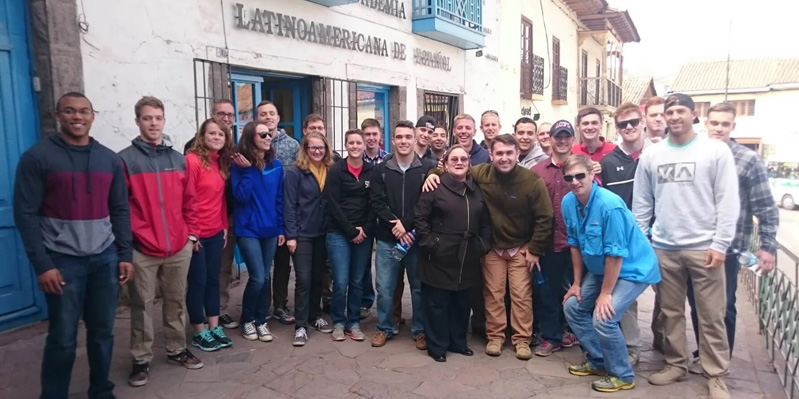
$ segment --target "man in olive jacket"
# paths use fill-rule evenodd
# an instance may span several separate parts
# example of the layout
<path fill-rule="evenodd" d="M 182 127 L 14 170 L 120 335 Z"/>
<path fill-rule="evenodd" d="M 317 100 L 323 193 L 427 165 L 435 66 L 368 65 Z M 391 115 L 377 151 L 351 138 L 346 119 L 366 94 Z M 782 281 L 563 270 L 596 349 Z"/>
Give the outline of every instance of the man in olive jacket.
<path fill-rule="evenodd" d="M 533 267 L 540 268 L 538 261 L 548 246 L 552 231 L 553 208 L 544 182 L 539 176 L 527 169 L 517 165 L 518 151 L 517 141 L 508 133 L 496 137 L 492 142 L 491 153 L 492 163 L 473 166 L 470 171 L 473 178 L 480 188 L 490 213 L 492 226 L 491 249 L 486 256 L 483 268 L 487 339 L 486 353 L 491 356 L 499 356 L 505 339 L 505 332 L 508 323 L 505 306 L 506 282 L 510 285 L 511 305 L 511 323 L 514 333 L 511 340 L 516 349 L 516 357 L 522 360 L 529 360 L 532 356 L 530 345 L 532 330 L 531 272 Z M 439 179 L 438 175 L 430 175 L 425 183 L 424 192 L 438 187 Z"/>

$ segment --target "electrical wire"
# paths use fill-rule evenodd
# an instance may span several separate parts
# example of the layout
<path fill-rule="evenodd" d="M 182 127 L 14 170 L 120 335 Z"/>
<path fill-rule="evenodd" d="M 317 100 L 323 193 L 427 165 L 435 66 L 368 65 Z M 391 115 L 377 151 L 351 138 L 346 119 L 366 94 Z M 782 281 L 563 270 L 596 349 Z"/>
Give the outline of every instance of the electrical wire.
<path fill-rule="evenodd" d="M 88 34 L 90 25 L 86 18 L 85 11 L 85 7 L 82 0 L 80 0 L 81 11 L 77 18 L 77 22 L 78 28 L 81 33 L 81 40 L 89 46 L 94 49 L 100 52 L 100 49 L 91 43 L 86 40 L 85 35 Z"/>
<path fill-rule="evenodd" d="M 544 29 L 545 33 L 545 37 L 547 45 L 546 46 L 548 58 L 547 57 L 548 70 L 552 72 L 552 59 L 549 47 L 550 43 L 548 32 L 546 24 L 546 19 L 544 13 L 543 0 L 539 0 L 539 2 L 543 24 Z M 548 88 L 552 82 L 552 74 L 551 72 L 548 74 L 544 73 L 547 77 L 547 81 L 545 85 L 544 84 L 544 89 Z"/>

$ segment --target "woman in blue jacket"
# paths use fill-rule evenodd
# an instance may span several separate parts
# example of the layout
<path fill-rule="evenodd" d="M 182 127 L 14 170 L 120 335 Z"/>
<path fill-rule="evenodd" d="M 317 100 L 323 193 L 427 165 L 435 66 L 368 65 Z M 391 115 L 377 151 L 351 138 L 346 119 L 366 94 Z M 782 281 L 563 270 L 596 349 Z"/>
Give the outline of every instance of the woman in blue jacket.
<path fill-rule="evenodd" d="M 266 323 L 270 297 L 270 268 L 278 245 L 283 245 L 285 240 L 283 222 L 283 166 L 275 157 L 274 150 L 271 145 L 272 134 L 264 123 L 249 122 L 244 127 L 233 161 L 231 173 L 235 202 L 234 211 L 234 224 L 236 228 L 237 243 L 249 273 L 249 278 L 243 295 L 241 321 L 241 335 L 248 340 L 272 341 L 273 337 Z"/>

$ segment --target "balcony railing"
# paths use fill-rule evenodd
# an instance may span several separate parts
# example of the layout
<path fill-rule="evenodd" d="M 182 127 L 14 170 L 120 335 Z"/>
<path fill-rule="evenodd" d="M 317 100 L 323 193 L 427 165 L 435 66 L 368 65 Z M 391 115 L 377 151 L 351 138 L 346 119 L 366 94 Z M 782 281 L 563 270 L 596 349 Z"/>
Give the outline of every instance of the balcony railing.
<path fill-rule="evenodd" d="M 589 78 L 580 78 L 580 106 L 603 106 L 618 107 L 622 101 L 622 90 L 620 86 L 610 79 L 593 77 Z"/>
<path fill-rule="evenodd" d="M 474 49 L 484 47 L 485 40 L 482 23 L 482 0 L 413 0 L 413 33 L 463 49 Z"/>
<path fill-rule="evenodd" d="M 543 95 L 544 89 L 544 58 L 533 54 L 533 63 L 532 86 L 532 94 Z"/>
<path fill-rule="evenodd" d="M 352 4 L 358 3 L 358 0 L 308 0 L 308 1 L 322 5 L 327 7 L 331 7 L 343 5 Z"/>
<path fill-rule="evenodd" d="M 558 84 L 556 88 L 557 92 L 553 94 L 553 100 L 567 101 L 568 85 L 568 69 L 562 66 L 560 66 L 558 70 L 558 75 L 554 78 L 557 79 Z"/>

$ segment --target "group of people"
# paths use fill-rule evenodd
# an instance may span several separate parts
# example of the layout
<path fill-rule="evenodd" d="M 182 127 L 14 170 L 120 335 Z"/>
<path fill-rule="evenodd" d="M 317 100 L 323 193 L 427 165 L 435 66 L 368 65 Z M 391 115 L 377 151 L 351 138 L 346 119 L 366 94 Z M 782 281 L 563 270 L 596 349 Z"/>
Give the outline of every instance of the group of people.
<path fill-rule="evenodd" d="M 113 398 L 109 374 L 118 288 L 129 281 L 131 317 L 131 386 L 147 385 L 154 338 L 153 319 L 156 294 L 161 293 L 167 361 L 197 370 L 204 363 L 187 349 L 187 342 L 203 351 L 216 351 L 234 345 L 224 329 L 237 329 L 245 340 L 273 341 L 268 319 L 294 325 L 293 346 L 305 346 L 311 329 L 330 334 L 334 341 L 367 339 L 359 324 L 375 302 L 378 323 L 370 345 L 380 347 L 399 333 L 405 276 L 410 286 L 412 305 L 411 334 L 416 346 L 440 363 L 451 353 L 473 356 L 467 342 L 468 331 L 486 340 L 485 354 L 499 357 L 509 334 L 517 358 L 526 360 L 580 344 L 585 362 L 568 367 L 573 376 L 602 376 L 591 384 L 596 391 L 632 390 L 641 347 L 636 298 L 651 284 L 656 292 L 652 347 L 665 353 L 666 367 L 648 379 L 652 385 L 667 385 L 684 379 L 688 370 L 706 375 L 711 398 L 729 398 L 723 378 L 727 372 L 735 335 L 735 294 L 739 253 L 747 249 L 753 230 L 753 216 L 758 218 L 761 247 L 757 254 L 765 273 L 774 268 L 778 214 L 769 190 L 765 166 L 757 154 L 729 137 L 735 126 L 735 107 L 722 102 L 707 110 L 708 137 L 699 137 L 693 129 L 696 113 L 691 97 L 681 94 L 651 98 L 643 108 L 627 102 L 618 107 L 613 118 L 622 142 L 617 146 L 602 138 L 603 116 L 596 108 L 581 109 L 574 125 L 567 120 L 539 124 L 527 116 L 515 121 L 513 134 L 502 134 L 499 113 L 486 110 L 479 120 L 485 141 L 474 141 L 478 121 L 466 114 L 455 116 L 452 129 L 428 115 L 392 126 L 390 154 L 383 149 L 382 126 L 371 118 L 344 134 L 345 158 L 331 148 L 322 116 L 313 113 L 304 120 L 300 142 L 278 127 L 281 115 L 268 100 L 257 105 L 257 119 L 244 125 L 237 143 L 233 143 L 234 107 L 230 100 L 219 100 L 181 155 L 164 134 L 165 106 L 157 97 L 142 97 L 133 109 L 140 136 L 117 155 L 89 135 L 96 111 L 82 93 L 62 95 L 56 107 L 60 133 L 46 137 L 23 155 L 18 166 L 14 197 L 15 222 L 48 304 L 49 324 L 41 377 L 42 399 L 67 397 L 80 317 L 86 322 L 91 398 Z M 227 313 L 235 247 L 249 271 L 238 322 Z M 690 363 L 686 348 L 684 305 L 688 296 L 699 350 Z M 292 263 L 295 272 L 294 313 L 288 310 L 288 282 Z M 323 297 L 328 295 L 330 323 L 323 317 Z M 186 340 L 185 307 L 193 334 Z"/>

